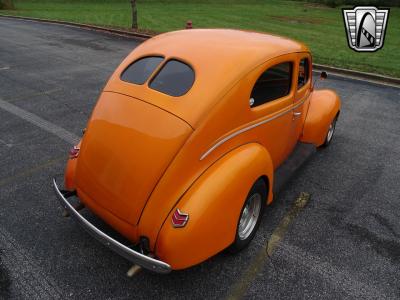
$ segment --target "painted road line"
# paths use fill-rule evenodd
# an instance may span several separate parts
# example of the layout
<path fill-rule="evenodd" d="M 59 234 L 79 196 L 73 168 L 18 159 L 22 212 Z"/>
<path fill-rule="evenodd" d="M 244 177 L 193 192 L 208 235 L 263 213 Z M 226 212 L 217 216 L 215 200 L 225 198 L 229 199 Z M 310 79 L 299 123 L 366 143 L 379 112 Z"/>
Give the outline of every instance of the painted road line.
<path fill-rule="evenodd" d="M 24 110 L 15 105 L 1 99 L 0 100 L 0 108 L 20 118 L 25 120 L 38 127 L 46 131 L 55 135 L 68 143 L 76 145 L 79 142 L 80 138 L 76 135 L 68 131 L 63 128 L 48 121 L 43 119 L 40 117 L 34 114 Z"/>
<path fill-rule="evenodd" d="M 31 168 L 25 170 L 21 172 L 11 176 L 4 178 L 0 179 L 0 187 L 1 187 L 9 183 L 14 181 L 28 176 L 39 171 L 47 168 L 57 163 L 67 159 L 67 155 L 64 155 L 64 156 L 49 160 Z"/>
<path fill-rule="evenodd" d="M 282 240 L 289 227 L 292 222 L 307 204 L 310 198 L 310 194 L 302 192 L 293 204 L 290 210 L 284 217 L 279 224 L 272 234 L 270 238 L 262 249 L 258 252 L 248 268 L 243 275 L 232 288 L 231 288 L 227 298 L 230 299 L 242 299 L 251 283 L 262 270 L 269 257 L 271 256 Z"/>
<path fill-rule="evenodd" d="M 28 252 L 24 251 L 21 247 L 5 229 L 0 227 L 0 246 L 1 250 L 0 255 L 1 269 L 6 273 L 9 285 L 4 293 L 6 293 L 13 298 L 18 299 L 63 299 L 66 293 L 61 290 L 53 279 L 46 275 L 44 273 L 40 266 L 36 264 L 34 259 Z"/>

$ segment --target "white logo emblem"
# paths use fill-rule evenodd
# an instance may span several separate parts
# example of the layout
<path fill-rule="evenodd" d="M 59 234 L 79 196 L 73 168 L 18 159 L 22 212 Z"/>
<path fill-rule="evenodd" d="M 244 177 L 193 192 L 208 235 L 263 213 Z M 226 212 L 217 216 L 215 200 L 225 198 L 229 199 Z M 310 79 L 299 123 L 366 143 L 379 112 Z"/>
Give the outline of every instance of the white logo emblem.
<path fill-rule="evenodd" d="M 378 9 L 375 7 L 370 7 L 358 6 L 353 9 L 343 9 L 343 14 L 349 47 L 357 51 L 363 52 L 366 51 L 373 52 L 383 47 L 384 40 L 388 17 L 389 13 L 389 9 Z"/>

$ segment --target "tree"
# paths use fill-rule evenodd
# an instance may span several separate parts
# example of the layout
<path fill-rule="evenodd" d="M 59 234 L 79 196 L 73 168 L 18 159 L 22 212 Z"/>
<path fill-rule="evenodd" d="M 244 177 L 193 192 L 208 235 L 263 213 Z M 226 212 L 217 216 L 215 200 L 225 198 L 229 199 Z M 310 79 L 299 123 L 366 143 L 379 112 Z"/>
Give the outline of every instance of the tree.
<path fill-rule="evenodd" d="M 136 0 L 131 0 L 130 3 L 131 1 L 132 15 L 132 29 L 138 29 L 137 13 Z"/>
<path fill-rule="evenodd" d="M 0 9 L 14 9 L 15 7 L 12 0 L 0 0 Z"/>

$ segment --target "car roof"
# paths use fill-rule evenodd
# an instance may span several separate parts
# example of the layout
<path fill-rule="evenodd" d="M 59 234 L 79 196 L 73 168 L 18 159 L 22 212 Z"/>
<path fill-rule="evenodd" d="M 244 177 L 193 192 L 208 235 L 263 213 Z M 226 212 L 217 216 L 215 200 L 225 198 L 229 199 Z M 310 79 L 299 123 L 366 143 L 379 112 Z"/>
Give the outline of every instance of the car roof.
<path fill-rule="evenodd" d="M 195 82 L 188 93 L 172 101 L 170 96 L 149 90 L 146 85 L 139 88 L 131 88 L 132 96 L 148 101 L 167 110 L 188 122 L 194 128 L 202 115 L 207 113 L 212 106 L 240 79 L 256 67 L 272 58 L 285 54 L 296 52 L 310 52 L 304 44 L 287 38 L 269 34 L 241 30 L 225 29 L 187 29 L 158 35 L 146 41 L 136 48 L 125 60 L 117 70 L 113 77 L 119 76 L 124 69 L 134 61 L 143 56 L 161 55 L 168 59 L 174 58 L 185 62 L 191 66 L 195 72 Z M 113 76 L 105 90 L 118 89 L 117 85 L 112 84 Z"/>
<path fill-rule="evenodd" d="M 208 58 L 219 62 L 228 61 L 233 58 L 241 58 L 242 55 L 248 55 L 251 50 L 251 57 L 245 57 L 248 61 L 257 64 L 260 59 L 264 59 L 272 58 L 278 55 L 295 52 L 309 51 L 305 45 L 299 42 L 283 37 L 275 35 L 251 31 L 228 29 L 190 29 L 170 32 L 158 35 L 147 42 L 145 46 L 152 47 L 156 44 L 163 51 L 177 55 L 190 61 L 195 61 L 199 51 L 204 55 L 212 55 Z"/>

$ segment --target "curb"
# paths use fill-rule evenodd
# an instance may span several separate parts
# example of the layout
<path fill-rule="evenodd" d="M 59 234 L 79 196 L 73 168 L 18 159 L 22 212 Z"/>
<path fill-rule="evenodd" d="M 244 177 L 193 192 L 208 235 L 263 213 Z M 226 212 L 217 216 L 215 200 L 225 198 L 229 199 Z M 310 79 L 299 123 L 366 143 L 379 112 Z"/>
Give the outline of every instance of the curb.
<path fill-rule="evenodd" d="M 332 73 L 333 75 L 351 79 L 362 80 L 374 83 L 397 87 L 400 87 L 400 78 L 391 77 L 383 75 L 375 74 L 371 73 L 352 70 L 334 67 L 326 65 L 318 64 L 313 64 L 314 71 L 327 71 Z"/>
<path fill-rule="evenodd" d="M 19 19 L 47 23 L 65 25 L 67 26 L 83 28 L 84 29 L 100 31 L 108 33 L 115 34 L 132 37 L 142 39 L 148 39 L 154 36 L 149 34 L 142 33 L 129 31 L 128 30 L 116 29 L 94 25 L 64 21 L 36 18 L 17 16 L 0 14 L 0 17 L 10 18 L 15 19 Z"/>
<path fill-rule="evenodd" d="M 400 87 L 400 78 L 391 77 L 372 73 L 358 71 L 341 68 L 321 64 L 317 64 L 313 64 L 314 71 L 322 71 L 322 70 L 331 72 L 333 75 L 341 77 L 354 79 L 359 80 L 395 87 Z M 46 23 L 57 24 L 81 28 L 89 30 L 93 30 L 119 35 L 145 40 L 155 36 L 150 34 L 135 32 L 125 30 L 86 24 L 64 21 L 53 20 L 18 16 L 0 14 L 0 17 L 3 17 L 17 19 L 21 19 L 30 21 L 34 21 Z"/>

